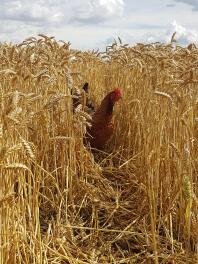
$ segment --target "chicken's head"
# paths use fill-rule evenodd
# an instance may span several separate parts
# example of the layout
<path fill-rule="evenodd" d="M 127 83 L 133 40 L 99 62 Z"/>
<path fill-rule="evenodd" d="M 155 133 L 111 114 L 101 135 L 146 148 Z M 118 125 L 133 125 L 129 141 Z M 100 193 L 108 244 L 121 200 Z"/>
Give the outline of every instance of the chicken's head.
<path fill-rule="evenodd" d="M 121 92 L 120 88 L 115 88 L 113 92 L 111 94 L 111 100 L 113 104 L 118 101 L 118 100 L 122 98 L 121 93 Z"/>

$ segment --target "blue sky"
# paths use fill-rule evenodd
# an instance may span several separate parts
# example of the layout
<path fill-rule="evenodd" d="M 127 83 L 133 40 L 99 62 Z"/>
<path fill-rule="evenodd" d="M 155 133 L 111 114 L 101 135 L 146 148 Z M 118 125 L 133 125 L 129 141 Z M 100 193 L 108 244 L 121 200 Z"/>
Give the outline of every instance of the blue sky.
<path fill-rule="evenodd" d="M 31 36 L 35 36 L 40 33 L 55 37 L 58 40 L 70 41 L 73 48 L 84 49 L 102 49 L 116 38 L 120 36 L 124 43 L 128 43 L 132 45 L 138 42 L 169 42 L 173 33 L 177 31 L 176 39 L 180 44 L 185 45 L 191 42 L 198 44 L 198 0 L 102 0 L 14 0 L 0 0 L 0 42 L 19 42 Z"/>

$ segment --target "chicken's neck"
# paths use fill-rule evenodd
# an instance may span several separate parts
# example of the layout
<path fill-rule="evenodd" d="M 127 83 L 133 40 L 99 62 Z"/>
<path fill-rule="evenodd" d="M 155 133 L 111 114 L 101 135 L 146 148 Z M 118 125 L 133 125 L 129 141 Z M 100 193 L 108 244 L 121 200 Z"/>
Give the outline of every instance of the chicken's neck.
<path fill-rule="evenodd" d="M 110 100 L 106 106 L 106 114 L 108 115 L 112 115 L 113 111 L 114 105 Z"/>
<path fill-rule="evenodd" d="M 107 123 L 111 122 L 113 113 L 114 103 L 113 103 L 109 100 L 103 100 L 100 106 L 96 112 L 95 113 L 92 120 L 93 120 L 93 123 L 97 126 L 103 126 L 107 125 Z"/>

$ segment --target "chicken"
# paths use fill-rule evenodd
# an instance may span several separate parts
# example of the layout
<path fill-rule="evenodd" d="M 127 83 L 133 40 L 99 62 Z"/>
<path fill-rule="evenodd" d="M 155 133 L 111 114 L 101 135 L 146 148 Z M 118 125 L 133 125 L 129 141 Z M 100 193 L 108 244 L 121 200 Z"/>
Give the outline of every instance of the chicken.
<path fill-rule="evenodd" d="M 83 85 L 82 89 L 76 89 L 73 91 L 72 92 L 73 97 L 74 95 L 73 102 L 73 111 L 75 111 L 80 105 L 83 109 L 83 110 L 89 114 L 92 114 L 94 111 L 94 105 L 88 93 L 89 89 L 89 85 L 87 82 Z"/>
<path fill-rule="evenodd" d="M 121 91 L 119 88 L 115 88 L 113 91 L 106 95 L 104 99 L 102 101 L 99 107 L 93 115 L 92 118 L 91 125 L 92 126 L 87 128 L 86 139 L 90 144 L 92 148 L 102 149 L 107 141 L 111 138 L 112 135 L 114 130 L 114 126 L 112 122 L 113 111 L 114 105 L 121 97 Z"/>

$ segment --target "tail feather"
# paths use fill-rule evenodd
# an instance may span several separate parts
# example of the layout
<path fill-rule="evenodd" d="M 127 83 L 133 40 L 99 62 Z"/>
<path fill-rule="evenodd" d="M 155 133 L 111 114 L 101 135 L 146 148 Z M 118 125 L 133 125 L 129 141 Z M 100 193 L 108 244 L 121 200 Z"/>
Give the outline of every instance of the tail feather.
<path fill-rule="evenodd" d="M 87 81 L 83 86 L 82 89 L 87 93 L 88 93 L 89 85 Z"/>
<path fill-rule="evenodd" d="M 75 109 L 79 107 L 79 105 L 82 105 L 83 110 L 88 113 L 88 114 L 93 115 L 94 111 L 95 111 L 95 107 L 93 102 L 88 93 L 89 91 L 89 85 L 86 81 L 81 89 L 76 89 L 72 91 L 72 95 L 73 95 L 77 98 L 73 98 L 73 110 L 75 113 Z"/>

